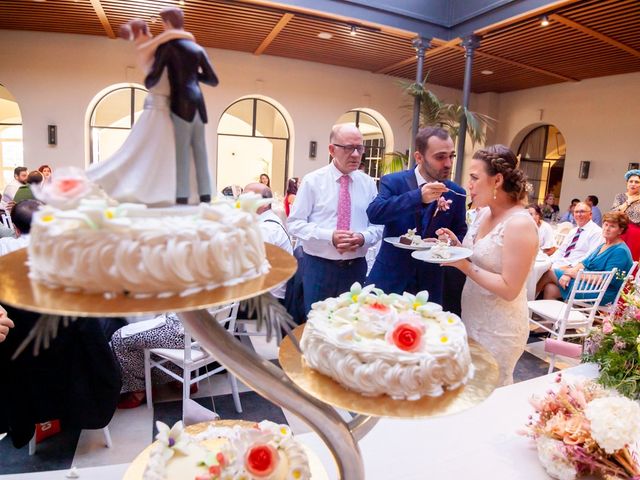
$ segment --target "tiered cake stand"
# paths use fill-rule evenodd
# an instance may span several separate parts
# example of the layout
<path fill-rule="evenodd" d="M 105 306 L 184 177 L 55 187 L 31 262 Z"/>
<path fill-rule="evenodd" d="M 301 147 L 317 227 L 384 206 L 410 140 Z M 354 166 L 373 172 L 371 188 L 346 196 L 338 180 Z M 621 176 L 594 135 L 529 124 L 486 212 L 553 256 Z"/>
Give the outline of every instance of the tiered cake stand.
<path fill-rule="evenodd" d="M 379 416 L 418 418 L 455 413 L 480 403 L 494 390 L 498 379 L 497 365 L 489 353 L 478 344 L 472 344 L 471 351 L 476 370 L 475 378 L 470 384 L 435 398 L 426 397 L 416 402 L 397 401 L 386 398 L 367 398 L 346 390 L 328 378 L 307 368 L 300 354 L 288 338 L 282 343 L 280 361 L 285 371 L 265 360 L 236 340 L 207 312 L 207 308 L 250 298 L 266 292 L 288 279 L 294 274 L 297 267 L 295 258 L 276 247 L 266 244 L 267 257 L 272 267 L 268 274 L 232 287 L 225 287 L 184 297 L 154 298 L 141 299 L 122 296 L 111 298 L 98 294 L 84 294 L 51 289 L 29 279 L 26 250 L 20 250 L 0 258 L 0 302 L 18 308 L 41 313 L 77 317 L 133 316 L 169 312 L 176 312 L 202 346 L 241 381 L 268 400 L 292 412 L 308 424 L 324 441 L 332 453 L 341 479 L 364 480 L 364 467 L 357 441 L 372 429 Z M 346 409 L 357 414 L 351 422 L 346 423 L 331 405 Z M 299 327 L 295 335 L 302 334 Z"/>

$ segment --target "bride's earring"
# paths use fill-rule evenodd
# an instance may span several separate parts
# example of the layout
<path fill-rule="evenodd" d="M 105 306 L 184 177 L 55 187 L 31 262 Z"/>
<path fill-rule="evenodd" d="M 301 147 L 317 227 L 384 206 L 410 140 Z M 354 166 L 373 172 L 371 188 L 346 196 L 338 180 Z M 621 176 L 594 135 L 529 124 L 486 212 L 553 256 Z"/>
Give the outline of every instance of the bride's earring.
<path fill-rule="evenodd" d="M 493 193 L 493 199 L 496 200 L 497 198 L 497 187 L 494 186 Z"/>

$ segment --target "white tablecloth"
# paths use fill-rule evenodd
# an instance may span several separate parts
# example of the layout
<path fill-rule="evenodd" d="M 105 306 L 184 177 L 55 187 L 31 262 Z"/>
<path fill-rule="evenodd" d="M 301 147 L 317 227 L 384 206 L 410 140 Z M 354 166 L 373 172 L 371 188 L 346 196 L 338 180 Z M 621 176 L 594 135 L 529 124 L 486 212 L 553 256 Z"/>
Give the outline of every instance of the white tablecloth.
<path fill-rule="evenodd" d="M 366 473 L 366 480 L 388 480 L 392 479 L 415 480 L 434 479 L 497 480 L 550 480 L 538 460 L 536 451 L 531 440 L 516 433 L 527 421 L 527 417 L 534 411 L 527 400 L 534 394 L 542 394 L 554 383 L 555 373 L 498 389 L 481 405 L 456 415 L 446 417 L 417 420 L 382 419 L 360 442 Z M 308 433 L 296 437 L 309 446 L 320 456 L 331 479 L 337 478 L 333 460 L 329 452 L 317 435 Z M 597 373 L 596 365 L 581 365 L 562 371 L 564 375 L 595 377 Z"/>
<path fill-rule="evenodd" d="M 545 272 L 551 268 L 552 263 L 549 256 L 540 251 L 537 256 L 533 267 L 527 279 L 526 287 L 527 291 L 527 300 L 535 300 L 535 295 L 536 285 L 538 281 Z"/>
<path fill-rule="evenodd" d="M 359 443 L 364 461 L 367 480 L 422 480 L 426 479 L 505 480 L 550 480 L 538 461 L 536 451 L 531 440 L 517 434 L 533 410 L 528 401 L 533 394 L 541 395 L 554 384 L 556 373 L 497 389 L 485 402 L 471 409 L 453 416 L 416 420 L 382 419 Z M 324 465 L 330 479 L 337 479 L 333 458 L 321 439 L 314 432 L 295 436 L 298 440 L 312 448 Z M 103 480 L 120 479 L 129 465 L 113 465 L 109 466 L 79 469 L 80 479 Z M 0 476 L 4 480 L 64 480 L 68 470 Z M 591 363 L 563 370 L 563 375 L 593 378 L 597 375 L 597 367 Z M 587 480 L 593 477 L 583 477 Z"/>

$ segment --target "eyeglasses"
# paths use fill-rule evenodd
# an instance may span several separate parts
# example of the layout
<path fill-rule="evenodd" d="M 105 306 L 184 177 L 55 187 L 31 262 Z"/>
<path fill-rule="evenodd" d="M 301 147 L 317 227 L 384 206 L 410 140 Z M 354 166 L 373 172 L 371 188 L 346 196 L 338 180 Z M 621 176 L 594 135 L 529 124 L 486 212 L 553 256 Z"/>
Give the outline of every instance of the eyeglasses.
<path fill-rule="evenodd" d="M 586 214 L 591 213 L 590 211 L 586 210 L 574 210 L 574 214 Z"/>
<path fill-rule="evenodd" d="M 360 154 L 364 153 L 365 147 L 366 146 L 362 145 L 347 145 L 335 144 L 335 143 L 332 145 L 342 148 L 349 155 L 356 151 Z"/>

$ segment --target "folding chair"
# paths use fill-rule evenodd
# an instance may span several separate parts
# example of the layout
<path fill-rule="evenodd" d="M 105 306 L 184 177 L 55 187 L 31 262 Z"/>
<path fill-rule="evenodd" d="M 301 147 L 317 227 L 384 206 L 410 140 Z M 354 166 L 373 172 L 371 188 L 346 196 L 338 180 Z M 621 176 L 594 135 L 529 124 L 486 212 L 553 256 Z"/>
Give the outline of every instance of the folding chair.
<path fill-rule="evenodd" d="M 617 270 L 615 268 L 610 271 L 580 271 L 576 277 L 569 297 L 566 303 L 558 300 L 536 300 L 528 302 L 529 312 L 529 322 L 549 333 L 549 335 L 561 341 L 565 338 L 583 338 L 588 335 L 603 297 Z M 551 357 L 549 373 L 553 371 L 555 356 Z M 539 321 L 533 319 L 533 313 L 544 319 Z M 566 333 L 569 329 L 573 333 Z"/>
<path fill-rule="evenodd" d="M 148 408 L 152 408 L 152 392 L 151 369 L 157 368 L 183 384 L 183 419 L 184 420 L 186 400 L 190 398 L 190 387 L 201 380 L 225 370 L 225 366 L 219 366 L 198 375 L 199 369 L 216 362 L 215 358 L 200 348 L 197 342 L 192 340 L 190 332 L 185 328 L 185 349 L 154 348 L 144 350 L 146 399 Z M 236 302 L 208 311 L 219 323 L 226 325 L 227 331 L 234 333 L 239 304 Z M 242 410 L 236 378 L 231 374 L 227 372 L 227 376 L 231 389 L 236 411 L 241 414 Z M 182 371 L 182 376 L 178 375 L 166 366 L 170 363 L 177 365 Z M 196 376 L 191 378 L 192 372 L 196 372 Z"/>

